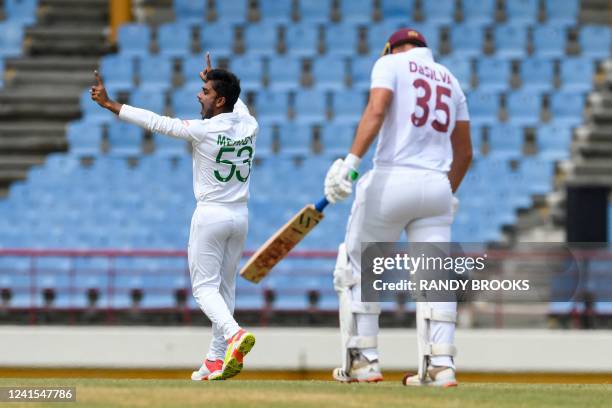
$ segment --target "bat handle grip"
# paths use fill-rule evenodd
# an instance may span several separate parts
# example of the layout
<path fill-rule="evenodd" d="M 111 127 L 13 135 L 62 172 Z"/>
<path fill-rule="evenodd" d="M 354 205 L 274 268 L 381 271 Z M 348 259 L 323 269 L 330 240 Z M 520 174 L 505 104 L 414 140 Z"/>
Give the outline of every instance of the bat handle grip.
<path fill-rule="evenodd" d="M 329 203 L 329 202 L 325 197 L 316 203 L 315 207 L 318 212 L 322 212 L 324 209 Z"/>

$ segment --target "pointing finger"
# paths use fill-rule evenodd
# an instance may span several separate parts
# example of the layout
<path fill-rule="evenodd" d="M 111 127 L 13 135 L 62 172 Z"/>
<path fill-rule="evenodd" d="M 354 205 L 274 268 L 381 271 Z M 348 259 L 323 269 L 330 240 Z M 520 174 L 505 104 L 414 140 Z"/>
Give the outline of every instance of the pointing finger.
<path fill-rule="evenodd" d="M 98 71 L 96 70 L 95 69 L 94 73 L 96 81 L 98 86 L 103 86 L 103 82 L 101 77 L 100 76 Z"/>
<path fill-rule="evenodd" d="M 210 53 L 208 52 L 206 52 L 206 64 L 208 69 L 212 69 L 212 66 L 210 57 Z"/>

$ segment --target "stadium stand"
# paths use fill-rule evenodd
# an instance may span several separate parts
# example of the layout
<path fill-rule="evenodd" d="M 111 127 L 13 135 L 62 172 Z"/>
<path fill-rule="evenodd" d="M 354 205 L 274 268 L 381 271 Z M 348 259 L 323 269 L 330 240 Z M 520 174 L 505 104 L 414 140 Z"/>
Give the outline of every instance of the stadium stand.
<path fill-rule="evenodd" d="M 473 129 L 476 162 L 458 193 L 463 208 L 455 222 L 453 239 L 474 242 L 503 241 L 505 229 L 517 222 L 517 211 L 530 208 L 534 197 L 547 195 L 553 187 L 557 161 L 568 160 L 575 127 L 582 125 L 587 95 L 593 88 L 593 75 L 610 53 L 611 27 L 580 24 L 578 0 L 564 0 L 561 8 L 552 0 L 458 0 L 357 0 L 302 0 L 291 2 L 234 0 L 213 2 L 213 8 L 200 1 L 173 0 L 174 20 L 153 27 L 142 22 L 126 24 L 119 29 L 117 53 L 106 53 L 99 65 L 111 93 L 137 106 L 192 119 L 200 115 L 196 97 L 200 85 L 196 75 L 202 64 L 201 52 L 207 50 L 242 78 L 243 96 L 261 124 L 252 179 L 251 226 L 246 248 L 255 249 L 291 214 L 320 195 L 325 172 L 331 160 L 347 150 L 367 97 L 370 71 L 390 33 L 400 25 L 410 24 L 423 32 L 437 57 L 450 67 L 467 93 Z M 121 123 L 92 103 L 82 83 L 73 104 L 80 104 L 81 117 L 72 116 L 66 130 L 69 151 L 51 154 L 11 185 L 6 198 L 0 200 L 0 247 L 111 249 L 150 248 L 185 249 L 193 203 L 190 154 L 185 143 L 140 132 L 138 128 Z M 148 260 L 120 263 L 114 267 L 143 272 L 115 283 L 125 291 L 101 300 L 117 308 L 129 307 L 133 299 L 132 288 L 144 289 L 143 305 L 153 308 L 175 305 L 174 291 L 189 284 L 163 276 L 151 283 L 150 275 L 164 270 L 162 261 Z M 269 290 L 292 289 L 278 296 L 274 307 L 290 310 L 308 308 L 308 290 L 320 289 L 320 307 L 336 308 L 331 280 L 316 276 L 303 282 L 296 280 L 297 271 L 307 269 L 332 270 L 333 259 L 317 259 L 304 266 L 297 260 L 287 261 L 277 279 L 268 282 Z M 12 57 L 22 52 L 25 25 L 34 23 L 36 1 L 5 1 L 7 19 L 0 23 L 1 58 Z M 343 238 L 350 202 L 330 207 L 324 224 L 299 245 L 300 250 L 334 250 Z M 36 266 L 45 272 L 38 277 L 37 287 L 61 287 L 73 258 L 48 260 Z M 56 305 L 86 305 L 86 289 L 106 287 L 103 274 L 84 280 L 73 298 L 59 292 Z M 264 290 L 239 286 L 238 308 L 257 309 L 264 303 Z M 22 261 L 0 256 L 0 263 L 15 270 L 28 269 Z M 488 188 L 504 200 L 481 200 Z M 170 288 L 170 292 L 150 296 L 151 286 Z M 108 258 L 86 267 L 105 269 Z M 27 287 L 28 281 L 0 283 Z M 185 265 L 177 261 L 170 269 L 184 270 Z M 502 189 L 508 184 L 518 185 L 509 192 Z M 179 65 L 183 81 L 175 81 Z"/>

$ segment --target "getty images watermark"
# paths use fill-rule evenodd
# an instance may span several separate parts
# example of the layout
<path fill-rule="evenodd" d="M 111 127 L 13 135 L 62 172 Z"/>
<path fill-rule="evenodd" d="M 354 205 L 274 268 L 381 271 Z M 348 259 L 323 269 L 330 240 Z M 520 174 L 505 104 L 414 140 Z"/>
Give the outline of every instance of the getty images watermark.
<path fill-rule="evenodd" d="M 608 301 L 612 300 L 612 290 L 604 289 L 612 286 L 612 279 L 608 274 L 609 285 L 601 285 L 594 271 L 600 270 L 603 265 L 609 265 L 612 272 L 612 251 L 609 245 L 549 243 L 537 243 L 519 244 L 511 248 L 489 248 L 482 244 L 472 243 L 364 243 L 362 247 L 361 270 L 362 301 L 396 302 L 400 299 L 418 301 L 550 302 L 580 301 L 587 298 Z"/>

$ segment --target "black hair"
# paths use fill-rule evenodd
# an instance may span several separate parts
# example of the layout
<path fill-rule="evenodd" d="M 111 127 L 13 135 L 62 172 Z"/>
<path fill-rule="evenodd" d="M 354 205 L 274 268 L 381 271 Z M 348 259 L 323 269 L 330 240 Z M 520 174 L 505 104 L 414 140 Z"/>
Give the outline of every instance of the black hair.
<path fill-rule="evenodd" d="M 232 73 L 226 70 L 220 69 L 213 69 L 206 74 L 207 81 L 212 81 L 212 87 L 219 96 L 225 97 L 225 105 L 228 111 L 232 111 L 236 102 L 238 99 L 241 91 L 239 79 Z"/>

